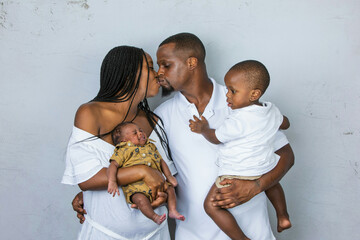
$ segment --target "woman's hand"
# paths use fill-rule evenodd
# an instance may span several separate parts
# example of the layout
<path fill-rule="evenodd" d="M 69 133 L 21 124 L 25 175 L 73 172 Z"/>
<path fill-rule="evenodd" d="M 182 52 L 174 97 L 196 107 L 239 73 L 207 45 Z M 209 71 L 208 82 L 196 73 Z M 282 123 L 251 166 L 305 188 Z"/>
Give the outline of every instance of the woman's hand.
<path fill-rule="evenodd" d="M 157 170 L 143 165 L 138 165 L 142 167 L 144 172 L 143 173 L 143 179 L 142 179 L 148 186 L 150 188 L 153 201 L 150 205 L 154 208 L 156 208 L 167 202 L 167 194 L 166 192 L 167 188 L 167 184 L 161 172 Z M 132 204 L 131 207 L 133 208 L 137 208 L 137 204 Z"/>
<path fill-rule="evenodd" d="M 257 180 L 251 180 L 229 179 L 225 179 L 219 183 L 222 185 L 230 184 L 230 186 L 218 189 L 215 194 L 210 200 L 217 206 L 225 209 L 232 208 L 236 206 L 244 203 L 248 201 L 256 195 L 261 192 L 260 186 L 257 184 Z"/>
<path fill-rule="evenodd" d="M 151 194 L 153 199 L 157 199 L 158 195 L 158 193 L 163 192 L 165 192 L 167 189 L 167 185 L 163 176 L 161 172 L 159 171 L 146 166 L 144 166 L 144 172 L 142 180 L 147 184 L 151 191 Z"/>
<path fill-rule="evenodd" d="M 83 209 L 84 204 L 83 206 L 83 193 L 81 192 L 79 192 L 75 197 L 72 202 L 72 206 L 75 212 L 76 210 L 77 214 L 77 217 L 82 225 L 85 220 L 84 214 L 88 214 L 87 213 L 85 209 Z"/>
<path fill-rule="evenodd" d="M 167 202 L 167 195 L 168 197 L 167 193 L 163 192 L 158 192 L 157 198 L 151 203 L 152 208 L 154 209 L 162 205 Z M 131 207 L 133 208 L 137 208 L 137 205 L 136 204 L 132 204 Z"/>

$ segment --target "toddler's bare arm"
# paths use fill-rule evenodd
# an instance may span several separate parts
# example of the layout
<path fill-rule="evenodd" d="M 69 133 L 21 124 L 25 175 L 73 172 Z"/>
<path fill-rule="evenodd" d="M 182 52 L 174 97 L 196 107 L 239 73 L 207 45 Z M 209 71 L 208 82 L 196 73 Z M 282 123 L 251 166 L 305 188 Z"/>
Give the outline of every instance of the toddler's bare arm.
<path fill-rule="evenodd" d="M 209 126 L 208 122 L 205 117 L 201 116 L 201 119 L 197 118 L 194 114 L 194 120 L 189 119 L 190 124 L 189 125 L 190 128 L 193 132 L 202 134 L 208 141 L 214 144 L 219 144 L 221 143 L 217 138 L 215 134 L 215 129 L 211 129 Z"/>

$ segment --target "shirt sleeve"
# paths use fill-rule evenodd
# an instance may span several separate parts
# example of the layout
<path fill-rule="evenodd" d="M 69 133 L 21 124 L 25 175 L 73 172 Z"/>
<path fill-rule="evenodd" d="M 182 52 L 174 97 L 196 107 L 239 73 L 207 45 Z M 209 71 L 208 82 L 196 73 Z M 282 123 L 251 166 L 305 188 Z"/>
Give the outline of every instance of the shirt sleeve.
<path fill-rule="evenodd" d="M 61 182 L 64 184 L 75 185 L 86 181 L 92 177 L 104 167 L 101 162 L 99 156 L 98 150 L 90 144 L 86 140 L 80 141 L 76 138 L 76 132 L 73 131 L 68 144 L 65 160 L 66 164 L 64 174 Z"/>
<path fill-rule="evenodd" d="M 119 166 L 119 168 L 123 166 L 125 157 L 124 152 L 120 147 L 116 147 L 113 154 L 110 159 L 110 161 L 112 160 L 116 161 Z"/>
<path fill-rule="evenodd" d="M 278 130 L 275 136 L 275 138 L 273 144 L 273 146 L 275 150 L 276 151 L 283 147 L 284 146 L 289 143 L 289 142 L 286 136 L 283 132 L 284 131 Z"/>

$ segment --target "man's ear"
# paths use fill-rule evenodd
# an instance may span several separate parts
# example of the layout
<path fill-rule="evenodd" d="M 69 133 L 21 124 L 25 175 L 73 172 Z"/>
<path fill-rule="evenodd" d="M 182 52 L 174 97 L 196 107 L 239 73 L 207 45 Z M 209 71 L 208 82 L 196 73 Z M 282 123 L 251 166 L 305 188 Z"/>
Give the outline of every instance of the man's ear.
<path fill-rule="evenodd" d="M 263 92 L 259 89 L 255 89 L 251 91 L 250 100 L 252 102 L 256 101 L 261 97 L 262 93 Z"/>
<path fill-rule="evenodd" d="M 198 62 L 198 59 L 195 57 L 189 57 L 187 60 L 187 65 L 190 70 L 194 70 L 197 66 Z"/>

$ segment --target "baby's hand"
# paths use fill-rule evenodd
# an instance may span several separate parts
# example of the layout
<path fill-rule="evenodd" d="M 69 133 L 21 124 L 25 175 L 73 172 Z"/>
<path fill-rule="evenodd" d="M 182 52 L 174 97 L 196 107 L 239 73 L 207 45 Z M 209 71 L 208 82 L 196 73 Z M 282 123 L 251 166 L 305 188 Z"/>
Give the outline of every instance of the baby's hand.
<path fill-rule="evenodd" d="M 177 186 L 177 181 L 175 177 L 171 175 L 172 176 L 168 176 L 167 179 L 168 182 L 171 183 L 172 186 L 175 187 Z"/>
<path fill-rule="evenodd" d="M 190 122 L 189 126 L 191 130 L 192 131 L 196 133 L 200 133 L 204 132 L 205 129 L 209 128 L 209 126 L 208 122 L 205 117 L 201 116 L 201 120 L 194 115 L 194 120 L 190 119 L 189 122 Z"/>
<path fill-rule="evenodd" d="M 109 181 L 108 186 L 108 193 L 113 194 L 113 198 L 114 197 L 116 193 L 120 196 L 119 189 L 117 183 L 112 181 Z"/>

